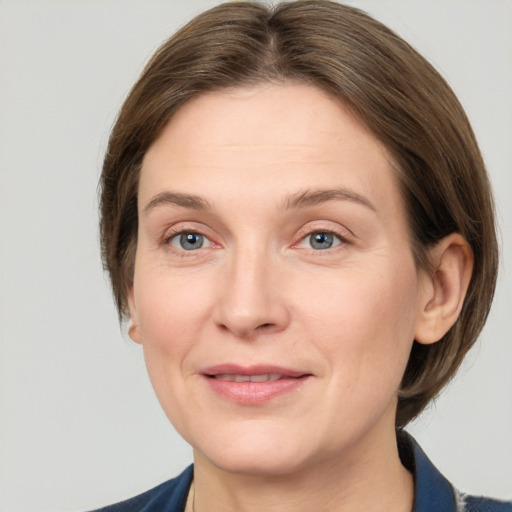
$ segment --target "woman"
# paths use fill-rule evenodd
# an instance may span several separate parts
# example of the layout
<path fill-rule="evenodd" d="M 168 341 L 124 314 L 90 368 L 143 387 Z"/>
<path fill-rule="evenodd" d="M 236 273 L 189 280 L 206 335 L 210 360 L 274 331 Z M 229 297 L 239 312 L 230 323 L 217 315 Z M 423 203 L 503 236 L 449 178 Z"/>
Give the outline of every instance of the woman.
<path fill-rule="evenodd" d="M 226 3 L 199 15 L 158 50 L 127 98 L 112 133 L 102 175 L 101 231 L 104 262 L 109 272 L 120 318 L 128 320 L 130 337 L 142 345 L 150 378 L 165 413 L 194 450 L 194 465 L 177 478 L 107 510 L 227 511 L 232 510 L 512 510 L 512 504 L 461 495 L 445 480 L 403 429 L 450 380 L 486 321 L 494 290 L 497 267 L 497 249 L 491 191 L 477 144 L 460 104 L 438 73 L 404 41 L 361 11 L 331 2 L 306 0 L 269 7 L 256 3 Z"/>

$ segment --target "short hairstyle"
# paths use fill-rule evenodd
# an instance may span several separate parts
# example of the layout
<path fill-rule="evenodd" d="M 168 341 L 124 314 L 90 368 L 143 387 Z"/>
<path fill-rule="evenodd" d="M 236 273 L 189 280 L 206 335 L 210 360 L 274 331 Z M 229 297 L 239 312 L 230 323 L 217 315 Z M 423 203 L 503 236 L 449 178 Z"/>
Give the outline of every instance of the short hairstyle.
<path fill-rule="evenodd" d="M 279 4 L 273 7 L 255 1 L 223 3 L 197 16 L 160 47 L 150 60 L 122 106 L 110 137 L 100 182 L 101 238 L 103 263 L 109 274 L 120 319 L 128 317 L 127 299 L 133 280 L 138 223 L 137 202 L 139 175 L 145 153 L 180 106 L 205 92 L 270 82 L 293 82 L 317 86 L 351 109 L 384 145 L 391 155 L 408 216 L 412 252 L 418 268 L 429 271 L 428 250 L 444 237 L 455 232 L 462 234 L 471 246 L 474 258 L 473 273 L 461 312 L 455 324 L 439 342 L 429 345 L 414 343 L 400 388 L 396 424 L 400 428 L 418 415 L 452 377 L 479 334 L 486 320 L 494 293 L 498 263 L 498 255 L 492 194 L 483 161 L 472 130 L 463 109 L 451 89 L 437 71 L 407 43 L 389 29 L 360 10 L 328 0 L 298 0 Z"/>

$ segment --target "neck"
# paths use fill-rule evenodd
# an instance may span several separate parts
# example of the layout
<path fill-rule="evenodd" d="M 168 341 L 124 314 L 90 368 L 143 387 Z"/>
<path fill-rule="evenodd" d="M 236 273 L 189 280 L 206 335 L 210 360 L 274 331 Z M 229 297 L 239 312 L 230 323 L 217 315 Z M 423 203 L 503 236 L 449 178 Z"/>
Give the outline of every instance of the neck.
<path fill-rule="evenodd" d="M 334 457 L 306 464 L 291 474 L 281 475 L 260 475 L 232 473 L 217 467 L 199 453 L 194 453 L 195 464 L 193 496 L 194 512 L 254 512 L 264 510 L 268 512 L 309 512 L 313 510 L 320 512 L 382 512 L 392 510 L 396 512 L 411 512 L 414 490 L 412 475 L 400 463 L 394 432 L 387 443 L 364 440 L 365 445 L 346 450 L 342 457 Z"/>

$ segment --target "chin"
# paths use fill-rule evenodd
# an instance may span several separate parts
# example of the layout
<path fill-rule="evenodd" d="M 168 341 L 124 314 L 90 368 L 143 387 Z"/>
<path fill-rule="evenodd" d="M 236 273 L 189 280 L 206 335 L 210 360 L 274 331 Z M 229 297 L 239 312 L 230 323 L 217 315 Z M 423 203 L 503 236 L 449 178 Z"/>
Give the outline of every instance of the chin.
<path fill-rule="evenodd" d="M 215 450 L 210 450 L 206 453 L 199 455 L 208 459 L 210 463 L 219 469 L 226 472 L 242 475 L 248 475 L 266 477 L 272 477 L 288 475 L 298 472 L 304 467 L 307 467 L 307 462 L 298 457 L 296 453 L 284 453 L 276 448 L 268 450 L 256 448 L 252 450 L 246 448 L 242 451 L 238 450 L 237 447 L 230 447 L 221 453 Z"/>
<path fill-rule="evenodd" d="M 273 476 L 292 474 L 307 466 L 310 458 L 307 453 L 317 451 L 312 447 L 305 446 L 303 436 L 286 435 L 282 432 L 268 431 L 250 432 L 250 428 L 241 435 L 242 425 L 237 434 L 231 433 L 225 433 L 202 439 L 196 444 L 193 439 L 189 440 L 194 448 L 194 456 L 196 460 L 205 459 L 219 469 L 231 473 L 250 475 Z"/>

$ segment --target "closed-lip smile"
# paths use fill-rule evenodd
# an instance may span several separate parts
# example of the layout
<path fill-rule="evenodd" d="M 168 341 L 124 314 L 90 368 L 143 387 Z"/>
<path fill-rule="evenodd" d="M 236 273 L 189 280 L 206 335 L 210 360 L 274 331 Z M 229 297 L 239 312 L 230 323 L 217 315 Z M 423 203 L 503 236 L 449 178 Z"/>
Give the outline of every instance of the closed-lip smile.
<path fill-rule="evenodd" d="M 257 365 L 245 366 L 234 364 L 221 364 L 202 369 L 200 373 L 204 377 L 214 393 L 225 399 L 246 405 L 255 405 L 264 403 L 293 390 L 302 385 L 312 374 L 303 371 L 270 365 Z"/>

